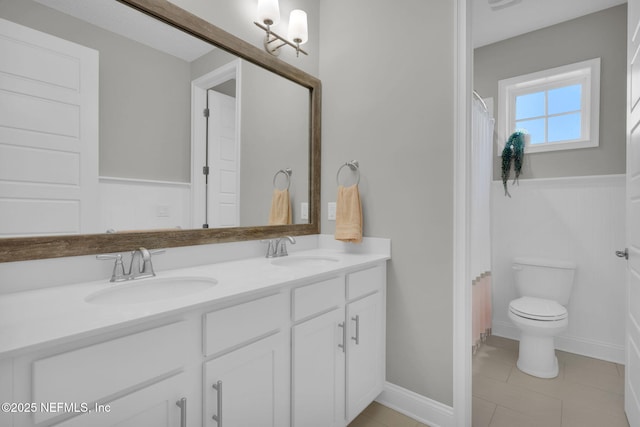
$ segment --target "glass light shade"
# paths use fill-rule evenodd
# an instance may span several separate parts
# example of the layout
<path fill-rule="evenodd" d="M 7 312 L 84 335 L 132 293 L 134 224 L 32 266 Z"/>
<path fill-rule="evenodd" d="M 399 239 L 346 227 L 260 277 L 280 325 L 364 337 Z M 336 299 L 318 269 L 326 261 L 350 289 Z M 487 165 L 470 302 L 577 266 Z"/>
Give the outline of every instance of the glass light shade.
<path fill-rule="evenodd" d="M 278 0 L 258 0 L 258 21 L 267 25 L 275 25 L 279 23 L 280 17 L 279 5 Z"/>
<path fill-rule="evenodd" d="M 288 39 L 297 43 L 302 44 L 306 43 L 308 40 L 308 36 L 307 15 L 305 11 L 299 10 L 293 10 L 290 15 L 289 24 L 288 35 Z"/>

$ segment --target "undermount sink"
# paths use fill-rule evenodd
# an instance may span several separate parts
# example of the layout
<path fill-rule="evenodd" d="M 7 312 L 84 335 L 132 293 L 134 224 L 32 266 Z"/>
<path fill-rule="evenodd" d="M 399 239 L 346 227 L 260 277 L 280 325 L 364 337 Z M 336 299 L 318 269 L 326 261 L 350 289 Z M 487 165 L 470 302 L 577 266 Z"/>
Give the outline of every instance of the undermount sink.
<path fill-rule="evenodd" d="M 112 305 L 121 304 L 135 304 L 177 298 L 189 295 L 207 290 L 219 283 L 214 279 L 202 277 L 167 277 L 165 278 L 153 278 L 136 280 L 119 284 L 115 284 L 108 288 L 93 293 L 86 297 L 85 301 L 92 304 Z"/>
<path fill-rule="evenodd" d="M 334 264 L 340 260 L 337 258 L 321 256 L 292 256 L 277 259 L 270 261 L 273 265 L 293 267 L 305 267 L 324 266 Z"/>

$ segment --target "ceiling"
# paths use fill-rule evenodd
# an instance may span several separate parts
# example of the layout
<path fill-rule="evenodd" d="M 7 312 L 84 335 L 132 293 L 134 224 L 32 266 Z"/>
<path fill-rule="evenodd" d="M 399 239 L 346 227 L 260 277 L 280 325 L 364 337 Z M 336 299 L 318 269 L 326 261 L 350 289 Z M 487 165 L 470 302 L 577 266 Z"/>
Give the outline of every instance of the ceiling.
<path fill-rule="evenodd" d="M 44 5 L 88 22 L 104 29 L 131 39 L 184 60 L 190 62 L 214 49 L 212 45 L 189 35 L 120 3 L 109 0 L 92 0 L 88 1 L 68 0 L 34 0 Z"/>
<path fill-rule="evenodd" d="M 626 3 L 626 0 L 471 0 L 472 8 L 472 35 L 474 48 L 486 45 L 546 27 L 621 4 Z"/>

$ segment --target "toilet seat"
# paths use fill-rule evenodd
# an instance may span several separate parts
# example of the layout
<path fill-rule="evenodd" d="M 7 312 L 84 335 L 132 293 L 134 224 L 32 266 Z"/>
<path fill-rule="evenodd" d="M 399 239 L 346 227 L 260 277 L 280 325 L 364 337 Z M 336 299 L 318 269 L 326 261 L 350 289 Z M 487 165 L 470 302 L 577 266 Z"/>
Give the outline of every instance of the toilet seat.
<path fill-rule="evenodd" d="M 528 319 L 540 321 L 559 321 L 568 318 L 568 313 L 566 308 L 555 301 L 546 299 L 531 297 L 521 297 L 510 302 L 509 307 L 509 311 L 516 316 Z"/>

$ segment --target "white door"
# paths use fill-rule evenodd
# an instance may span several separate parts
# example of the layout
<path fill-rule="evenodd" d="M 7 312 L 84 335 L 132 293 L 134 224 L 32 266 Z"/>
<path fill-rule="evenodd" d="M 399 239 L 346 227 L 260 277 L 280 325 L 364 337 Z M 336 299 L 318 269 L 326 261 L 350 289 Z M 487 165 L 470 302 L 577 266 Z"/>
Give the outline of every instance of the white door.
<path fill-rule="evenodd" d="M 628 0 L 628 80 L 627 149 L 627 197 L 626 201 L 628 262 L 627 297 L 626 366 L 625 374 L 625 411 L 631 427 L 640 427 L 640 421 L 640 0 Z"/>
<path fill-rule="evenodd" d="M 0 19 L 0 237 L 88 233 L 97 231 L 98 145 L 98 52 L 93 50 L 5 20 Z"/>
<path fill-rule="evenodd" d="M 213 228 L 239 226 L 239 152 L 236 139 L 236 99 L 232 97 L 209 89 L 208 94 L 209 122 L 208 126 L 209 138 L 209 165 L 210 169 L 208 198 L 209 226 Z"/>
<path fill-rule="evenodd" d="M 293 420 L 292 425 L 296 427 L 322 427 L 343 426 L 345 421 L 345 402 L 344 398 L 345 376 L 345 349 L 343 343 L 345 337 L 344 324 L 344 309 L 338 308 L 334 310 L 295 326 L 292 333 L 293 338 L 292 373 L 293 387 L 292 400 L 293 408 L 292 412 Z"/>

